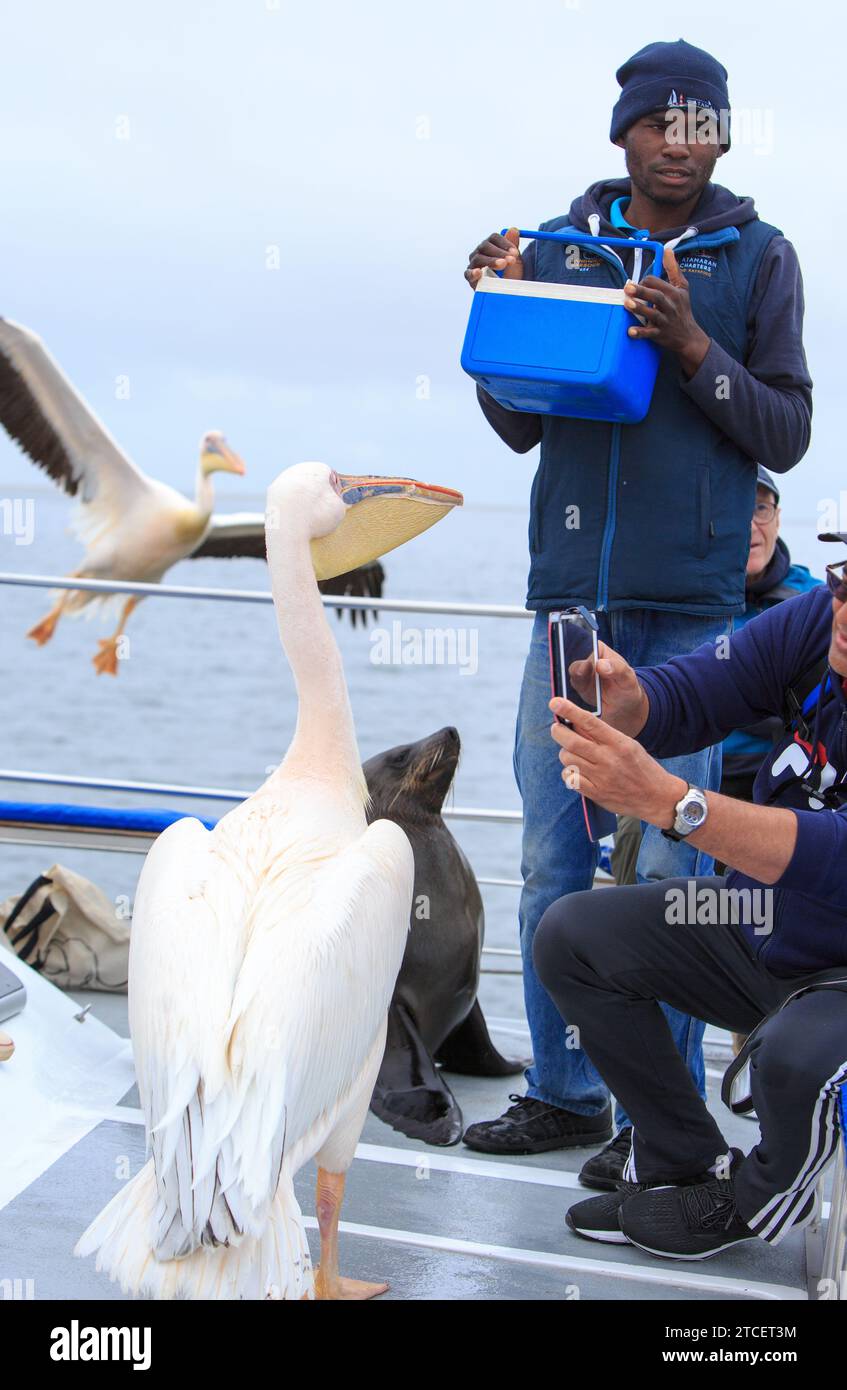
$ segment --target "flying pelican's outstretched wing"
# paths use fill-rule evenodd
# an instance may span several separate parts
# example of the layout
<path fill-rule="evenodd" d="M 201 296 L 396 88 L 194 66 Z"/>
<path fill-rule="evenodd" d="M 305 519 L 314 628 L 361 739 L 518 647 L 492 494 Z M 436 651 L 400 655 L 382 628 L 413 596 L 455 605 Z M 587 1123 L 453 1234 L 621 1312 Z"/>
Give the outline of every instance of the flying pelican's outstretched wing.
<path fill-rule="evenodd" d="M 261 513 L 243 513 L 213 514 L 208 528 L 202 541 L 188 558 L 266 558 L 265 516 Z"/>
<path fill-rule="evenodd" d="M 238 840 L 262 838 L 261 826 L 251 817 L 223 841 L 191 818 L 176 823 L 161 835 L 149 853 L 138 888 L 131 939 L 130 1020 L 141 1102 L 152 1141 L 157 1189 L 153 1247 L 157 1260 L 180 1259 L 203 1247 L 231 1244 L 263 1232 L 286 1159 L 291 1172 L 323 1142 L 356 1090 L 384 1023 L 405 946 L 414 877 L 412 849 L 402 830 L 391 822 L 375 821 L 355 843 L 328 861 L 323 871 L 305 873 L 282 852 L 277 867 L 254 883 Z"/>
<path fill-rule="evenodd" d="M 149 494 L 151 482 L 130 460 L 64 374 L 39 337 L 26 328 L 10 320 L 0 318 L 0 423 L 35 463 L 46 471 L 67 493 L 85 503 L 96 503 L 98 527 L 124 514 L 144 494 Z"/>
<path fill-rule="evenodd" d="M 369 597 L 382 597 L 385 572 L 380 560 L 374 560 L 367 564 L 328 579 L 318 581 L 318 588 L 323 595 L 340 595 L 371 598 Z M 364 625 L 367 621 L 368 610 L 353 608 L 349 610 L 354 628 L 358 618 Z M 336 609 L 337 617 L 342 617 L 343 609 Z M 373 614 L 375 621 L 379 613 L 374 610 Z"/>
<path fill-rule="evenodd" d="M 266 558 L 265 518 L 262 513 L 246 513 L 214 514 L 201 544 L 194 550 L 189 558 Z M 323 594 L 378 598 L 382 596 L 385 572 L 379 559 L 329 579 L 318 581 L 318 587 Z M 353 627 L 359 618 L 365 623 L 368 610 L 351 608 L 350 613 Z M 339 617 L 343 610 L 338 609 Z"/>

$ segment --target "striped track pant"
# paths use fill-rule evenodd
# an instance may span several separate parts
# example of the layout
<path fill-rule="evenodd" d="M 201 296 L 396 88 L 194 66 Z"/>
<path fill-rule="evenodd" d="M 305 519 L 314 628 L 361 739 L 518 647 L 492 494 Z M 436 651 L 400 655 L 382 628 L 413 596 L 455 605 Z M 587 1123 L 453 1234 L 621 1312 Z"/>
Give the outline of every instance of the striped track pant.
<path fill-rule="evenodd" d="M 534 952 L 537 974 L 588 1055 L 635 1124 L 630 1177 L 647 1182 L 675 1182 L 705 1172 L 728 1150 L 727 1142 L 693 1084 L 657 1000 L 728 1030 L 756 1034 L 750 1045 L 750 1087 L 762 1137 L 741 1166 L 735 1181 L 739 1213 L 763 1239 L 776 1243 L 791 1226 L 839 1143 L 837 1111 L 838 1086 L 847 1080 L 847 962 L 831 971 L 788 978 L 775 976 L 753 956 L 736 924 L 680 922 L 668 912 L 669 890 L 687 888 L 687 879 L 570 894 L 548 908 L 536 933 Z M 842 985 L 792 996 L 814 982 L 838 978 Z M 698 889 L 723 887 L 720 877 L 695 880 Z"/>

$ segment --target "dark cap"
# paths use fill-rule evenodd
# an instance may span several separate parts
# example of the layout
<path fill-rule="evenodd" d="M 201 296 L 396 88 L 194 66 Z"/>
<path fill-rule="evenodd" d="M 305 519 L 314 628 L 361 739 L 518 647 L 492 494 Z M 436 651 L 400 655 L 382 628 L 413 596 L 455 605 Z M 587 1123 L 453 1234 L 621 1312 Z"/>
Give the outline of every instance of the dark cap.
<path fill-rule="evenodd" d="M 758 463 L 757 468 L 757 485 L 767 487 L 773 494 L 778 505 L 780 498 L 779 490 L 772 477 L 762 465 Z"/>

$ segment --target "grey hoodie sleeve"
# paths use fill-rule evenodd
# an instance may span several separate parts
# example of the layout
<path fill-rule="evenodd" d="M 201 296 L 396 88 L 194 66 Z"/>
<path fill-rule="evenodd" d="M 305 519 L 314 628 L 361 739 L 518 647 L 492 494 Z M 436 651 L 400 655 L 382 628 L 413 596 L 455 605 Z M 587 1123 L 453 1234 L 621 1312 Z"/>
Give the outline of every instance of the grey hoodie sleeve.
<path fill-rule="evenodd" d="M 494 400 L 481 386 L 477 385 L 477 397 L 483 413 L 491 426 L 504 442 L 517 453 L 526 453 L 541 441 L 542 423 L 539 415 L 526 412 L 509 410 Z M 523 252 L 524 275 L 525 279 L 533 279 L 535 272 L 535 243 L 531 242 Z"/>
<path fill-rule="evenodd" d="M 680 377 L 683 391 L 693 399 L 710 420 L 751 457 L 774 473 L 785 473 L 798 463 L 809 446 L 812 408 L 812 387 L 802 342 L 804 299 L 800 267 L 792 244 L 782 237 L 774 237 L 765 251 L 749 306 L 747 359 L 742 365 L 714 341 L 693 378 Z"/>
<path fill-rule="evenodd" d="M 540 442 L 542 434 L 541 416 L 527 412 L 510 410 L 500 405 L 477 383 L 477 397 L 483 413 L 491 426 L 504 442 L 517 453 L 526 453 Z"/>

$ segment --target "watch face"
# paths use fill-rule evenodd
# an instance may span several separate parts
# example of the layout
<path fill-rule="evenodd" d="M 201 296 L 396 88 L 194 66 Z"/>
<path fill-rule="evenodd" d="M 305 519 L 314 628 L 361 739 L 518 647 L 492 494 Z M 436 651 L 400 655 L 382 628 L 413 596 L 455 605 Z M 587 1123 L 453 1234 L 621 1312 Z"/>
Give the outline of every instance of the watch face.
<path fill-rule="evenodd" d="M 705 809 L 702 805 L 699 800 L 692 799 L 684 804 L 681 813 L 681 817 L 686 824 L 694 828 L 701 824 L 705 816 Z"/>

